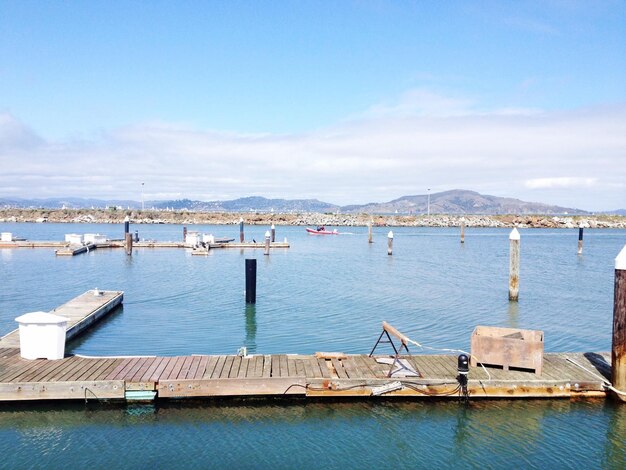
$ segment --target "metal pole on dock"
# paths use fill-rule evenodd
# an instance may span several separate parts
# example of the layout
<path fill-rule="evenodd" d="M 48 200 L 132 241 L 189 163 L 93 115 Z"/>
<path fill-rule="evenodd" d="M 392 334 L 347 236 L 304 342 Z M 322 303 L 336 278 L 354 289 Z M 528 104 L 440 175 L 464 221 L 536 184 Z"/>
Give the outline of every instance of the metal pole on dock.
<path fill-rule="evenodd" d="M 244 241 L 244 222 L 243 218 L 240 218 L 239 224 L 240 238 L 240 243 L 243 243 Z"/>
<path fill-rule="evenodd" d="M 460 222 L 460 242 L 463 243 L 464 243 L 465 235 L 465 218 L 463 217 L 461 217 Z"/>
<path fill-rule="evenodd" d="M 612 372 L 611 381 L 614 388 L 626 394 L 626 244 L 615 259 L 614 301 L 612 344 Z M 626 403 L 626 395 L 620 395 L 616 393 L 615 398 Z"/>
<path fill-rule="evenodd" d="M 373 237 L 372 228 L 373 222 L 371 219 L 369 223 L 368 221 L 368 243 L 373 243 Z"/>
<path fill-rule="evenodd" d="M 274 243 L 275 241 L 275 237 L 276 231 L 275 226 L 273 223 L 271 226 L 271 242 Z"/>
<path fill-rule="evenodd" d="M 134 242 L 139 242 L 139 237 L 138 230 L 135 230 L 134 237 Z"/>
<path fill-rule="evenodd" d="M 269 231 L 266 231 L 265 236 L 265 248 L 264 255 L 269 255 L 270 253 L 270 240 L 271 236 Z"/>
<path fill-rule="evenodd" d="M 128 234 L 129 232 L 129 227 L 130 219 L 128 215 L 127 215 L 124 220 L 124 234 Z"/>
<path fill-rule="evenodd" d="M 509 283 L 509 301 L 518 301 L 519 293 L 519 278 L 520 256 L 520 235 L 517 229 L 514 227 L 509 236 L 510 244 Z"/>
<path fill-rule="evenodd" d="M 246 303 L 256 303 L 256 283 L 257 259 L 245 259 L 245 280 L 246 290 L 245 288 Z"/>
<path fill-rule="evenodd" d="M 578 249 L 577 253 L 578 255 L 582 254 L 583 248 L 583 231 L 584 227 L 582 223 L 581 222 L 579 226 L 578 245 Z"/>
<path fill-rule="evenodd" d="M 388 233 L 388 255 L 392 255 L 393 247 L 393 233 L 394 232 L 390 231 Z"/>

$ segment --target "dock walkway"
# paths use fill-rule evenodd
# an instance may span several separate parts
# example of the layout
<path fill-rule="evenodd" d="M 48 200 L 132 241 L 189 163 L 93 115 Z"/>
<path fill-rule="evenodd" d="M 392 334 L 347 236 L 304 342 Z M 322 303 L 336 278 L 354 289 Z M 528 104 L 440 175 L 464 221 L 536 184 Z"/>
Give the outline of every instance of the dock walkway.
<path fill-rule="evenodd" d="M 390 356 L 334 353 L 318 353 L 311 355 L 276 354 L 268 355 L 198 355 L 176 356 L 103 357 L 68 356 L 59 360 L 27 360 L 20 357 L 18 330 L 0 338 L 0 401 L 75 399 L 115 399 L 119 400 L 169 398 L 247 397 L 251 396 L 320 398 L 359 397 L 449 398 L 458 396 L 457 359 L 456 355 L 403 355 L 402 359 L 418 376 L 388 377 Z M 469 372 L 468 390 L 471 398 L 562 398 L 606 396 L 605 384 L 611 375 L 610 353 L 545 353 L 541 376 L 522 370 L 473 367 Z M 68 338 L 75 337 L 122 302 L 123 292 L 106 291 L 99 295 L 89 291 L 52 311 L 68 318 Z"/>

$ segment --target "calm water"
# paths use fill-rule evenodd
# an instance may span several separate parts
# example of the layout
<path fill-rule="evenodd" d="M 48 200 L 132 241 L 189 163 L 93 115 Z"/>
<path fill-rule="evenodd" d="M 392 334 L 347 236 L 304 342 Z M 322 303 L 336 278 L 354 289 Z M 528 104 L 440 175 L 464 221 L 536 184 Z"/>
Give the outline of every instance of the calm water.
<path fill-rule="evenodd" d="M 125 290 L 125 306 L 79 340 L 67 344 L 72 353 L 95 355 L 234 353 L 243 345 L 254 353 L 312 353 L 319 350 L 368 353 L 379 334 L 381 320 L 388 321 L 415 340 L 432 347 L 468 349 L 471 331 L 479 324 L 544 330 L 546 351 L 610 351 L 614 258 L 626 242 L 626 230 L 585 230 L 584 256 L 576 256 L 577 230 L 522 230 L 520 302 L 508 303 L 508 229 L 467 229 L 465 246 L 459 243 L 458 229 L 394 228 L 394 256 L 386 256 L 386 229 L 375 229 L 375 244 L 368 244 L 365 227 L 341 229 L 351 234 L 324 237 L 307 235 L 301 227 L 277 227 L 277 239 L 287 237 L 293 247 L 264 256 L 261 250 L 213 250 L 208 257 L 196 257 L 181 249 L 136 249 L 130 258 L 120 250 L 101 250 L 70 258 L 55 257 L 51 249 L 0 250 L 0 334 L 15 328 L 14 317 L 26 312 L 51 309 L 93 287 Z M 32 466 L 58 467 L 72 461 L 77 466 L 198 467 L 360 468 L 385 465 L 407 468 L 434 464 L 465 467 L 565 467 L 582 466 L 623 468 L 626 460 L 626 409 L 602 402 L 532 402 L 479 402 L 465 410 L 456 403 L 311 403 L 305 404 L 245 403 L 110 407 L 99 403 L 0 407 L 0 450 L 10 458 L 2 464 L 17 468 Z M 0 224 L 0 229 L 31 239 L 62 239 L 65 233 L 101 233 L 120 238 L 122 226 L 49 224 Z M 257 304 L 251 307 L 244 304 L 244 259 L 252 257 L 258 260 Z M 180 240 L 182 226 L 135 226 L 143 239 Z M 238 226 L 198 226 L 189 228 L 220 236 L 238 237 Z M 261 241 L 267 227 L 247 227 L 246 238 Z"/>

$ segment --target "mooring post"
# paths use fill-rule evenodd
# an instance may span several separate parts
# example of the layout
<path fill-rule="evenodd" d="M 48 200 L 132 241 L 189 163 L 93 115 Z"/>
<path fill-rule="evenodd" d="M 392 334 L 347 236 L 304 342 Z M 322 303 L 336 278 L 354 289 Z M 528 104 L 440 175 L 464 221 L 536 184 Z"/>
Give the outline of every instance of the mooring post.
<path fill-rule="evenodd" d="M 243 218 L 240 218 L 239 224 L 240 238 L 240 243 L 243 243 L 244 241 L 244 222 Z"/>
<path fill-rule="evenodd" d="M 130 219 L 128 215 L 124 218 L 124 234 L 128 234 L 129 232 L 129 227 Z"/>
<path fill-rule="evenodd" d="M 264 255 L 269 255 L 270 253 L 270 242 L 271 236 L 269 231 L 266 231 L 265 236 L 265 246 Z"/>
<path fill-rule="evenodd" d="M 187 233 L 187 229 L 186 225 L 184 226 L 183 227 L 183 242 L 186 242 Z"/>
<path fill-rule="evenodd" d="M 256 303 L 256 283 L 257 261 L 256 259 L 245 259 L 245 280 L 246 290 L 245 288 L 246 303 Z"/>
<path fill-rule="evenodd" d="M 273 223 L 271 226 L 271 242 L 274 243 L 275 241 L 275 237 L 276 231 L 275 226 Z"/>
<path fill-rule="evenodd" d="M 514 227 L 509 236 L 510 244 L 509 283 L 509 301 L 518 301 L 519 291 L 519 277 L 520 255 L 520 234 L 516 228 Z"/>
<path fill-rule="evenodd" d="M 392 255 L 393 247 L 393 233 L 394 232 L 390 231 L 388 233 L 388 255 Z"/>
<path fill-rule="evenodd" d="M 373 243 L 373 237 L 372 228 L 373 222 L 371 219 L 368 223 L 368 243 Z"/>
<path fill-rule="evenodd" d="M 612 349 L 612 375 L 611 380 L 613 387 L 621 392 L 626 393 L 626 244 L 615 259 L 614 303 L 613 320 Z M 626 403 L 626 395 L 621 395 L 614 393 L 615 398 Z"/>
<path fill-rule="evenodd" d="M 126 254 L 130 256 L 132 255 L 133 243 L 133 238 L 132 234 L 126 232 L 125 237 L 125 244 Z"/>
<path fill-rule="evenodd" d="M 463 243 L 464 243 L 465 233 L 465 218 L 463 217 L 461 217 L 460 222 L 460 242 Z"/>
<path fill-rule="evenodd" d="M 138 230 L 135 230 L 134 237 L 134 242 L 139 242 L 139 237 Z"/>
<path fill-rule="evenodd" d="M 582 254 L 583 248 L 583 232 L 584 226 L 582 222 L 579 225 L 578 245 L 578 249 L 577 253 L 578 255 Z"/>

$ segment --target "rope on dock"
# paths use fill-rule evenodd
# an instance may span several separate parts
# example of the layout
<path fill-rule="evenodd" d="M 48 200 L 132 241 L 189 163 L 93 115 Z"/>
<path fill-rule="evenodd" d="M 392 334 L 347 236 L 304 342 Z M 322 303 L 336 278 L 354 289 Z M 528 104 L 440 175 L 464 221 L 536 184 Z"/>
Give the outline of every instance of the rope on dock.
<path fill-rule="evenodd" d="M 568 357 L 566 360 L 586 371 L 603 382 L 604 387 L 612 391 L 617 394 L 622 396 L 626 396 L 626 392 L 623 392 L 617 389 L 608 381 L 603 377 L 599 375 Z"/>

